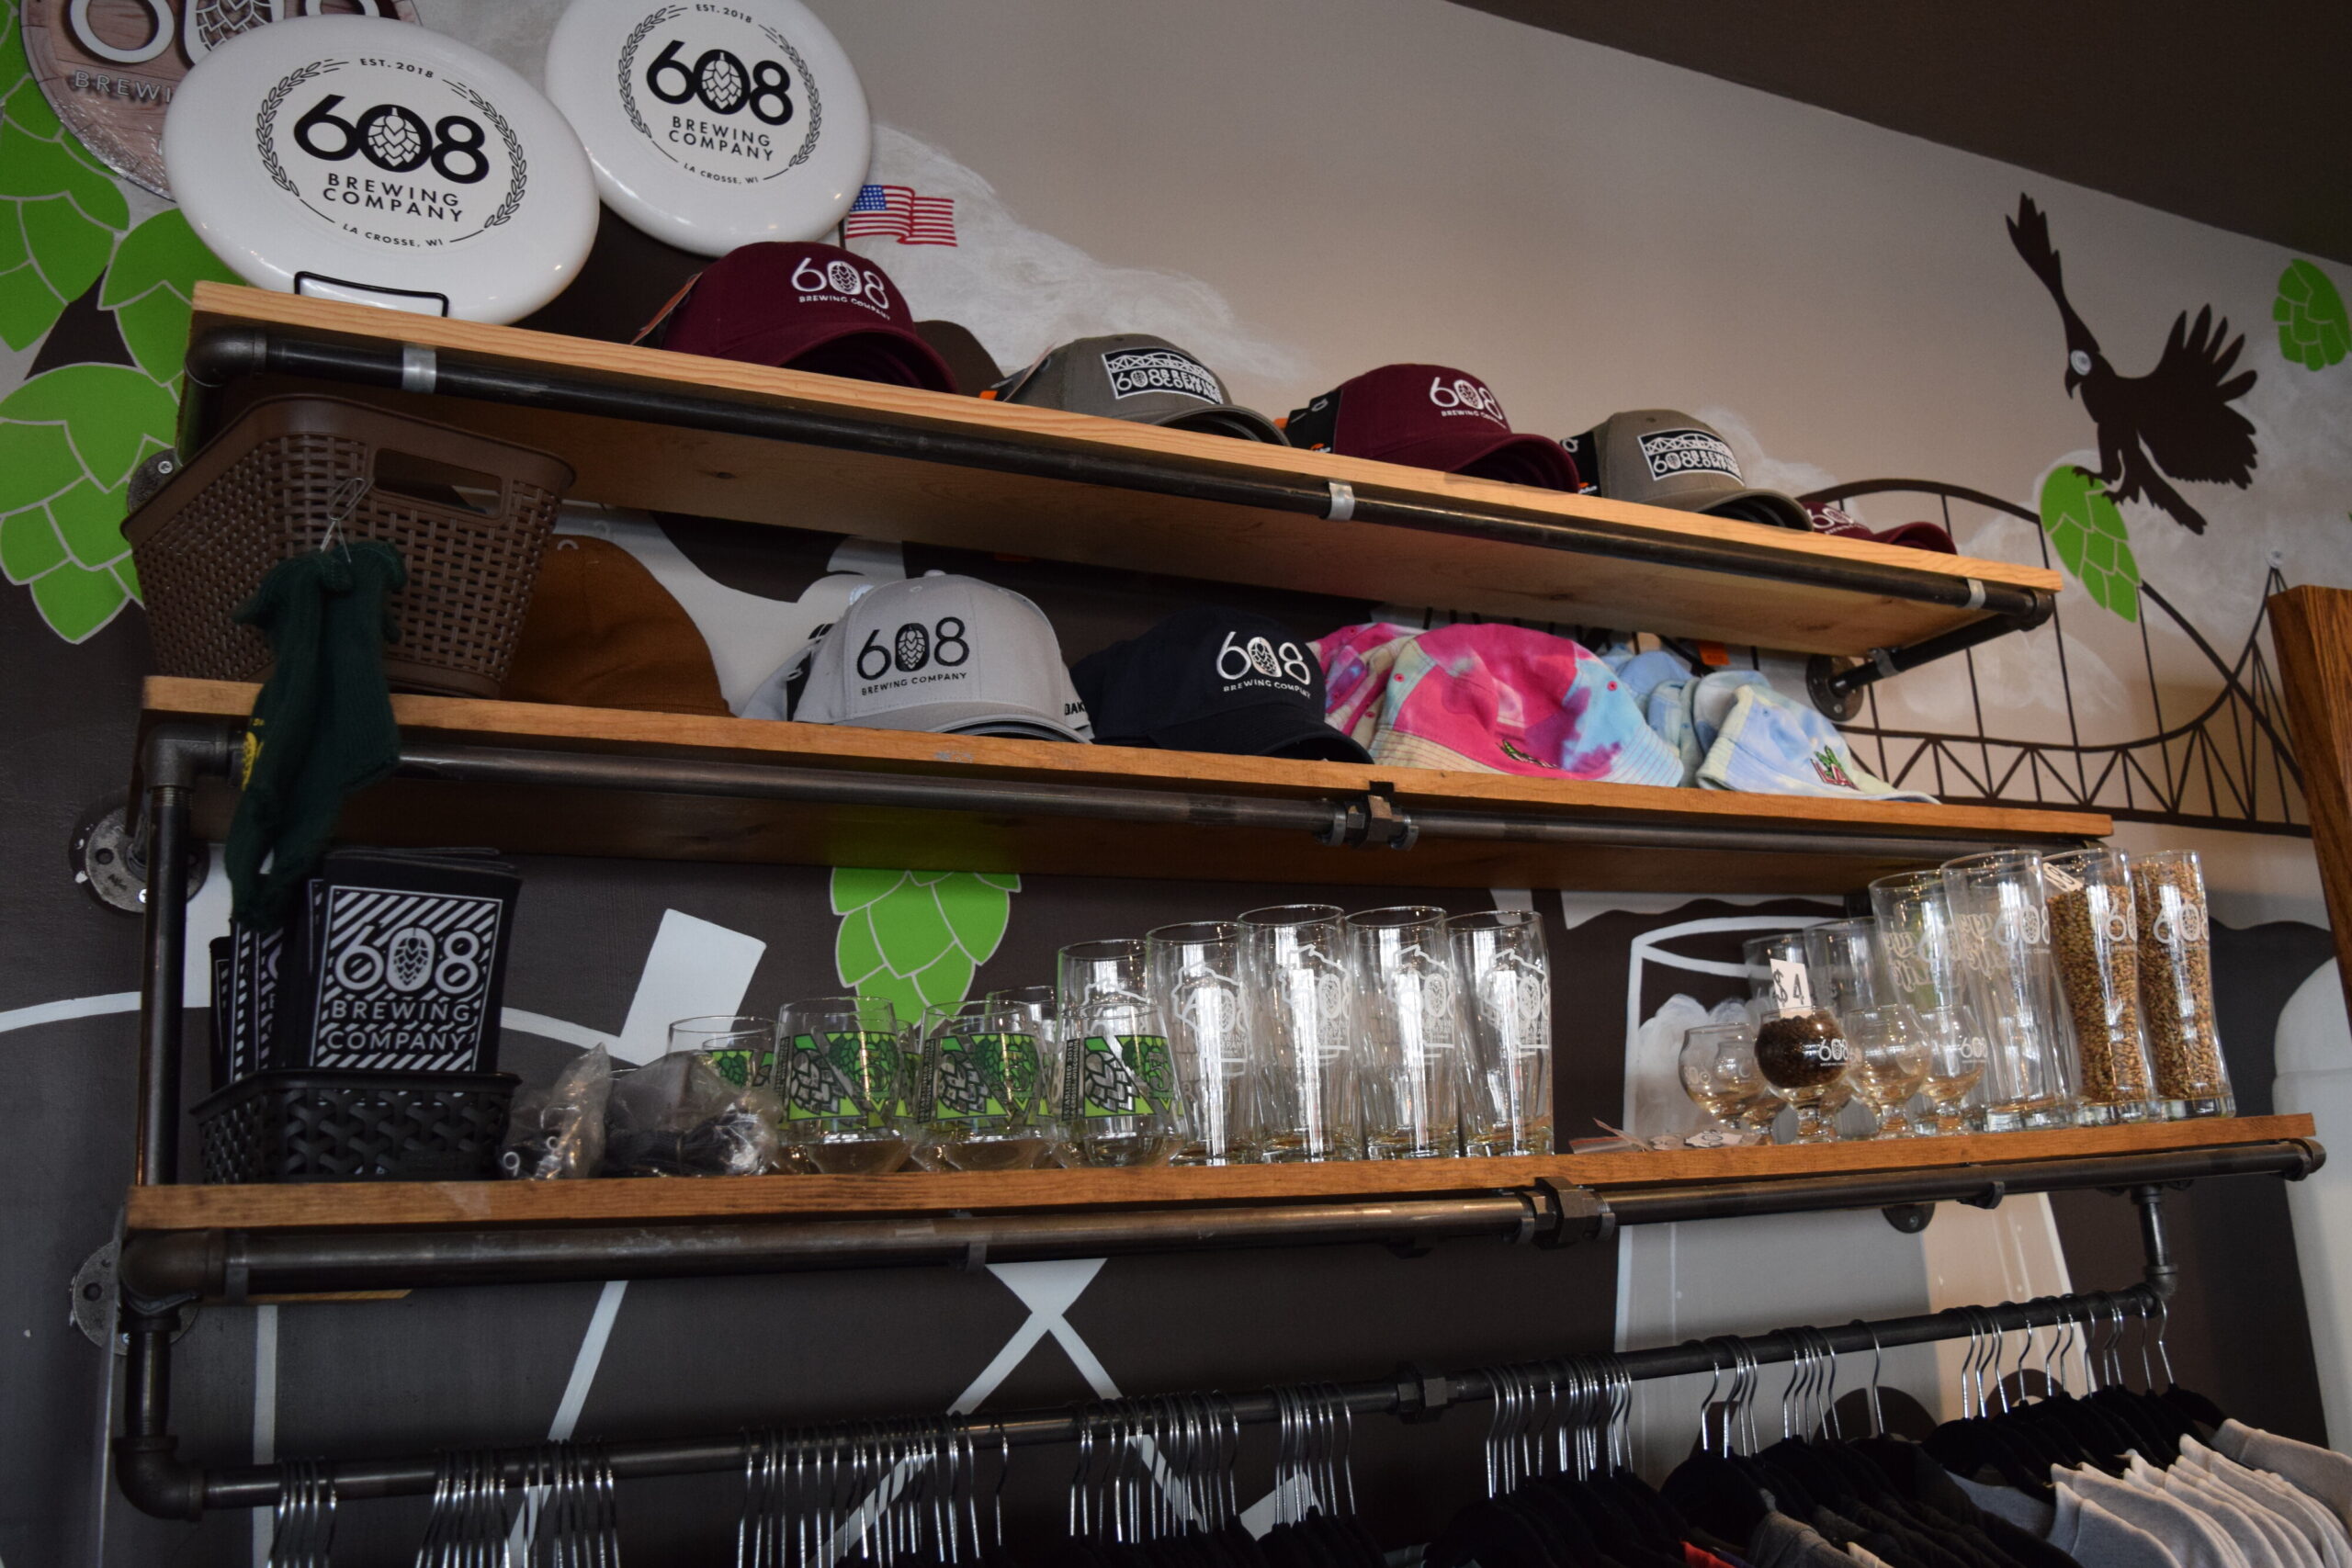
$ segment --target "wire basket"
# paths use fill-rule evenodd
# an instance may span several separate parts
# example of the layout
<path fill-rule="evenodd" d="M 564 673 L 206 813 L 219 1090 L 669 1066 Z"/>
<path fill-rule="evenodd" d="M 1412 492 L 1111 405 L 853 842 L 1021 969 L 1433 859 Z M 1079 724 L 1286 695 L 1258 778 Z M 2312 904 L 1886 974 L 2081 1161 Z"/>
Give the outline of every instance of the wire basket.
<path fill-rule="evenodd" d="M 254 1074 L 198 1101 L 193 1111 L 200 1132 L 202 1180 L 209 1184 L 278 1183 L 345 1180 L 471 1180 L 495 1178 L 498 1152 L 519 1077 L 508 1073 L 274 1069 Z"/>
<path fill-rule="evenodd" d="M 469 697 L 497 698 L 529 606 L 542 547 L 573 470 L 546 453 L 336 398 L 289 395 L 254 402 L 123 524 L 145 596 L 158 671 L 165 674 L 220 680 L 259 681 L 271 668 L 271 652 L 260 633 L 232 619 L 274 564 L 337 538 L 386 540 L 402 551 L 409 581 L 388 601 L 397 636 L 384 652 L 387 676 L 392 686 Z"/>

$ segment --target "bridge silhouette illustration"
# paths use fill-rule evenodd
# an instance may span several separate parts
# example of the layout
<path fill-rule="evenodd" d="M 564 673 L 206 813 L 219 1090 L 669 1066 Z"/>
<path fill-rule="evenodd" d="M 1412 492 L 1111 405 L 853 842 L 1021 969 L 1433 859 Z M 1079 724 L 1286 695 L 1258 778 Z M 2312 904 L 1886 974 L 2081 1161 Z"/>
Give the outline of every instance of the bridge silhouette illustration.
<path fill-rule="evenodd" d="M 2059 665 L 2068 739 L 2063 741 L 2008 739 L 1994 732 L 2000 722 L 1998 701 L 1989 721 L 1973 649 L 1965 655 L 1973 725 L 1963 730 L 1904 729 L 1881 725 L 1874 687 L 1860 720 L 1841 726 L 1863 761 L 1884 780 L 1956 803 L 2091 807 L 2122 819 L 2232 830 L 2308 836 L 2310 829 L 2275 669 L 2265 645 L 2267 598 L 2289 584 L 2273 566 L 2253 623 L 2225 654 L 2154 585 L 2142 582 L 2138 621 L 2152 733 L 2122 741 L 2084 740 L 2063 635 L 2065 596 L 2045 627 L 2028 636 L 2048 638 Z M 2034 525 L 2045 568 L 2052 563 L 2036 513 L 1987 493 L 1924 479 L 1880 479 L 1831 487 L 1803 496 L 1807 502 L 1841 502 L 1867 496 L 1893 494 L 1933 498 L 1949 530 L 1954 502 L 1985 508 Z M 2191 647 L 2213 673 L 2213 694 L 2193 711 L 2184 711 L 2177 694 L 2169 715 L 2155 672 L 2158 641 Z"/>

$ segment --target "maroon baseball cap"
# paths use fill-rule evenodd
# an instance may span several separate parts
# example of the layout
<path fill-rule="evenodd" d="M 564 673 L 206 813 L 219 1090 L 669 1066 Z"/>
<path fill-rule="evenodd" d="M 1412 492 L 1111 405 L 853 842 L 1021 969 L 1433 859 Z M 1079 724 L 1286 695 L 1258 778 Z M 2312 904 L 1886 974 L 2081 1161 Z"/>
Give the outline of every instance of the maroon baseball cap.
<path fill-rule="evenodd" d="M 875 263 L 845 249 L 817 243 L 759 243 L 740 247 L 710 265 L 647 331 L 661 330 L 660 345 L 670 350 L 947 392 L 958 391 L 956 377 L 941 355 L 922 339 L 899 290 Z"/>
<path fill-rule="evenodd" d="M 1837 536 L 1853 537 L 1956 555 L 1956 546 L 1945 527 L 1925 521 L 1908 523 L 1885 531 L 1871 531 L 1849 513 L 1833 503 L 1807 502 L 1804 507 L 1815 531 Z"/>
<path fill-rule="evenodd" d="M 1482 381 L 1455 368 L 1426 364 L 1395 364 L 1362 374 L 1289 414 L 1283 429 L 1293 446 L 1459 474 L 1573 491 L 1584 489 L 1576 463 L 1558 443 L 1541 436 L 1514 434 L 1495 395 Z"/>

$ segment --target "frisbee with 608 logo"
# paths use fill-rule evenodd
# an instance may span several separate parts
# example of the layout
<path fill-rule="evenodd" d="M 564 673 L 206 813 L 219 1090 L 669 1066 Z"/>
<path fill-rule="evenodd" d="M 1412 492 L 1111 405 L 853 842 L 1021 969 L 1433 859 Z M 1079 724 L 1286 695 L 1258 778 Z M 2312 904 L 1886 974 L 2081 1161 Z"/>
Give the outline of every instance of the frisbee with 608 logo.
<path fill-rule="evenodd" d="M 212 50 L 185 78 L 165 121 L 163 153 L 183 212 L 216 254 L 252 283 L 272 288 L 502 323 L 521 318 L 553 298 L 576 276 L 594 238 L 598 204 L 587 161 L 561 113 L 519 75 L 481 52 L 428 30 L 374 17 L 334 16 L 297 19 L 244 33 Z"/>
<path fill-rule="evenodd" d="M 548 92 L 581 136 L 604 199 L 634 225 L 660 240 L 699 254 L 718 256 L 747 243 L 819 240 L 842 220 L 864 182 L 871 151 L 871 127 L 865 97 L 848 57 L 820 21 L 798 0 L 572 0 L 549 39 L 545 73 Z"/>

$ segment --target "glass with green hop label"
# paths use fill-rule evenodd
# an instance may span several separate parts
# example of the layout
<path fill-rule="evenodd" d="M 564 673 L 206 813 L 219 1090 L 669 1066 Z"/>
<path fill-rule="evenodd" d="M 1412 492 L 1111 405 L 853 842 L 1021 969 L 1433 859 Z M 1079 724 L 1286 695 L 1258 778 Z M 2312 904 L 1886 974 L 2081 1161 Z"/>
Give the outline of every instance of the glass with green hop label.
<path fill-rule="evenodd" d="M 1164 1026 L 1151 995 L 1147 943 L 1124 939 L 1077 943 L 1061 951 L 1058 964 L 1058 1014 L 1063 1047 L 1059 1113 L 1066 1135 L 1061 1153 L 1066 1164 L 1083 1167 L 1158 1166 L 1168 1162 L 1183 1142 L 1176 1066 Z"/>
<path fill-rule="evenodd" d="M 881 998 L 838 997 L 788 1002 L 779 1015 L 773 1086 L 785 1103 L 782 1139 L 799 1165 L 824 1174 L 880 1174 L 899 1169 L 909 1158 L 913 1143 L 907 1102 L 908 1068 L 903 1031 L 889 1002 Z"/>
<path fill-rule="evenodd" d="M 688 1054 L 698 1055 L 725 1081 L 739 1089 L 766 1087 L 770 1081 L 777 1032 L 775 1021 L 753 1016 L 714 1015 L 678 1020 L 668 1027 L 668 1053 L 673 1055 Z"/>
<path fill-rule="evenodd" d="M 1048 1095 L 1042 1044 L 1032 1012 L 1025 1009 L 985 1001 L 926 1010 L 922 1030 L 919 1156 L 933 1168 L 965 1170 L 1025 1169 L 1036 1165 L 1061 1134 Z"/>

